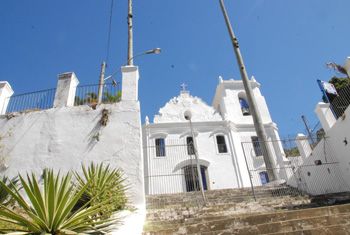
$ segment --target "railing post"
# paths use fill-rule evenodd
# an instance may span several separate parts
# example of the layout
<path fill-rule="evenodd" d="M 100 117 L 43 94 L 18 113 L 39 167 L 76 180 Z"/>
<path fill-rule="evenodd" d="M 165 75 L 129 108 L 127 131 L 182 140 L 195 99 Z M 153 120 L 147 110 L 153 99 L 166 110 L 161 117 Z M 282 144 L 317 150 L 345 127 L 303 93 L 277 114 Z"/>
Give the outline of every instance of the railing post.
<path fill-rule="evenodd" d="M 58 75 L 58 81 L 55 95 L 54 104 L 54 108 L 60 107 L 64 107 L 69 106 L 69 107 L 74 106 L 76 87 L 78 86 L 79 82 L 74 72 L 66 72 L 68 73 L 63 73 Z"/>
<path fill-rule="evenodd" d="M 312 153 L 312 149 L 308 140 L 307 136 L 304 135 L 304 134 L 298 133 L 295 141 L 300 154 L 303 159 L 305 159 Z"/>
<path fill-rule="evenodd" d="M 122 74 L 122 95 L 121 100 L 124 101 L 138 101 L 138 86 L 139 74 L 138 67 L 136 66 L 124 66 L 121 68 Z"/>
<path fill-rule="evenodd" d="M 9 83 L 6 81 L 0 81 L 0 115 L 4 115 L 6 112 L 7 108 L 10 98 L 13 94 L 14 92 L 11 87 Z"/>
<path fill-rule="evenodd" d="M 317 115 L 325 132 L 332 128 L 336 121 L 336 119 L 330 107 L 330 104 L 328 103 L 319 102 L 316 107 L 315 112 Z"/>

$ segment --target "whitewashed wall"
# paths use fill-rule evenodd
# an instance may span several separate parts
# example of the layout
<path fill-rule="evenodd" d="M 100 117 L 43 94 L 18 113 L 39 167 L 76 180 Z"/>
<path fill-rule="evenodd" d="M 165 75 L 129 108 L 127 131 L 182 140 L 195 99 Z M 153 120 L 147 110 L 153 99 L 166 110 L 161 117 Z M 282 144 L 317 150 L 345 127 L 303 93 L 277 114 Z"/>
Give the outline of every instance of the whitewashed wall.
<path fill-rule="evenodd" d="M 346 182 L 350 185 L 350 107 L 348 107 L 345 112 L 343 118 L 339 118 L 330 130 L 325 134 L 329 137 L 329 141 L 331 142 L 333 150 L 334 150 L 339 161 L 339 164 L 341 168 L 343 176 Z"/>
<path fill-rule="evenodd" d="M 321 140 L 313 150 L 305 143 L 298 145 L 299 151 L 303 153 L 300 159 L 298 170 L 298 175 L 303 182 L 305 182 L 304 189 L 309 193 L 315 195 L 348 191 L 350 190 L 350 143 L 346 144 L 348 139 L 350 139 L 350 119 L 348 118 L 350 115 L 350 110 L 349 106 L 345 112 L 344 118 L 340 118 L 335 121 L 334 117 L 329 118 L 329 114 L 331 111 L 327 105 L 329 111 L 325 110 L 325 104 L 318 104 L 316 110 L 326 134 L 326 138 Z M 315 165 L 315 160 L 320 160 L 323 165 Z"/>
<path fill-rule="evenodd" d="M 5 116 L 0 116 L 0 156 L 3 160 L 0 174 L 12 177 L 19 173 L 24 173 L 33 171 L 40 175 L 44 168 L 51 168 L 63 171 L 80 169 L 81 163 L 87 164 L 91 162 L 103 162 L 108 163 L 123 170 L 129 185 L 129 193 L 132 204 L 144 204 L 143 177 L 143 163 L 141 145 L 140 106 L 138 101 L 122 101 L 114 104 L 100 104 L 95 111 L 86 105 L 74 107 L 64 107 L 25 113 L 18 113 L 13 117 L 9 119 Z M 109 118 L 107 126 L 100 126 L 101 113 L 104 108 L 109 109 Z"/>
<path fill-rule="evenodd" d="M 160 133 L 160 129 L 155 126 L 144 126 L 144 140 L 146 139 L 148 143 L 144 145 L 146 189 L 147 194 L 177 193 L 182 192 L 186 192 L 186 185 L 184 178 L 183 167 L 191 164 L 192 157 L 192 165 L 196 163 L 193 156 L 188 155 L 186 143 L 186 139 L 189 135 L 183 134 L 181 129 L 177 129 L 178 134 L 168 128 L 168 132 L 173 132 L 165 136 L 161 136 L 165 139 L 166 148 L 165 146 L 166 156 L 160 157 L 156 157 L 155 139 L 161 137 L 154 133 Z M 228 132 L 222 132 L 204 131 L 205 124 L 194 123 L 194 129 L 197 134 L 196 137 L 200 165 L 207 167 L 208 175 L 208 189 L 238 188 L 239 184 L 238 174 L 236 166 L 236 158 Z M 218 134 L 225 136 L 228 153 L 218 153 L 215 137 Z M 217 129 L 224 123 L 217 123 Z"/>
<path fill-rule="evenodd" d="M 160 109 L 158 114 L 154 116 L 154 123 L 150 124 L 147 117 L 143 129 L 143 138 L 145 162 L 146 193 L 153 194 L 185 192 L 186 188 L 182 169 L 176 166 L 189 159 L 186 148 L 186 137 L 191 136 L 189 122 L 185 117 L 184 113 L 190 113 L 196 138 L 199 158 L 204 166 L 208 167 L 209 189 L 241 188 L 251 186 L 250 177 L 244 155 L 252 162 L 252 169 L 264 171 L 264 164 L 263 157 L 252 156 L 251 151 L 244 152 L 242 148 L 242 142 L 248 142 L 252 149 L 251 136 L 256 136 L 252 116 L 243 116 L 239 102 L 239 97 L 244 90 L 242 81 L 219 79 L 212 107 L 206 104 L 200 98 L 191 96 L 188 91 L 181 91 L 179 96 L 173 98 Z M 259 89 L 260 84 L 253 80 L 252 85 L 264 122 L 269 140 L 279 139 L 277 125 L 272 122 L 265 100 Z M 271 148 L 274 154 L 274 165 L 279 168 L 286 161 L 282 146 L 279 142 L 271 142 Z M 156 157 L 155 138 L 165 138 L 166 150 L 166 157 Z M 226 144 L 228 149 L 228 153 L 218 153 L 215 136 L 219 134 L 225 136 Z M 182 145 L 183 149 L 176 151 L 170 151 L 174 142 L 178 145 Z M 254 181 L 255 185 L 262 185 L 258 173 Z M 286 178 L 281 172 L 281 177 Z"/>

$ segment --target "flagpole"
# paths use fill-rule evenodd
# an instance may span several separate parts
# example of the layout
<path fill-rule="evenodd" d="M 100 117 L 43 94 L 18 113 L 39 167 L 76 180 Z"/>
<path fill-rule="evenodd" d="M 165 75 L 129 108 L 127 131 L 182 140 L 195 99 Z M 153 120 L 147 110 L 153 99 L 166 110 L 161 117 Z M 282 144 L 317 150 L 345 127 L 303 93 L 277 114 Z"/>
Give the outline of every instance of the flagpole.
<path fill-rule="evenodd" d="M 326 92 L 323 85 L 322 86 L 322 81 L 318 79 L 317 82 L 327 102 L 328 104 L 329 102 L 329 107 L 333 114 L 335 118 L 339 118 L 338 117 L 335 111 L 334 110 L 333 105 L 332 105 Z"/>
<path fill-rule="evenodd" d="M 238 41 L 235 35 L 230 22 L 223 0 L 220 0 L 220 4 L 224 17 L 225 21 L 231 40 L 233 46 L 237 61 L 243 83 L 247 97 L 254 124 L 257 135 L 259 139 L 260 145 L 262 149 L 266 170 L 270 181 L 276 180 L 276 176 L 274 171 L 272 153 L 269 144 L 268 144 L 266 132 L 264 127 L 262 121 L 253 92 L 247 73 L 239 47 Z"/>
<path fill-rule="evenodd" d="M 317 82 L 323 94 L 326 99 L 327 103 L 331 103 L 330 102 L 329 98 L 322 84 L 322 81 L 318 79 Z"/>

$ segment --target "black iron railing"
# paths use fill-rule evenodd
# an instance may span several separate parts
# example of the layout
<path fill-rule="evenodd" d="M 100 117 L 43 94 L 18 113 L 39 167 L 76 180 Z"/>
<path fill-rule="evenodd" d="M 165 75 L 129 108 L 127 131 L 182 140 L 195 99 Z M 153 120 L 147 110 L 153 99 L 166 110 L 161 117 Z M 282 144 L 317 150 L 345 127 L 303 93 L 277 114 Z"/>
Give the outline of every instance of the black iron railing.
<path fill-rule="evenodd" d="M 55 96 L 56 88 L 51 89 L 43 90 L 42 90 L 34 92 L 26 93 L 18 95 L 15 95 L 9 98 L 9 103 L 7 108 L 6 113 L 17 112 L 31 110 L 42 110 L 52 108 Z"/>
<path fill-rule="evenodd" d="M 350 103 L 350 85 L 347 86 L 343 88 L 338 91 L 338 96 L 334 97 L 331 102 L 331 107 L 336 117 L 337 118 L 341 117 L 344 113 L 347 108 L 349 107 Z"/>
<path fill-rule="evenodd" d="M 43 90 L 27 93 L 16 95 L 9 97 L 6 113 L 19 112 L 41 110 L 49 109 L 53 107 L 55 98 L 56 88 L 51 89 Z M 74 105 L 76 106 L 85 104 L 90 105 L 97 104 L 98 100 L 98 92 L 99 84 L 94 84 L 92 85 L 86 85 L 78 86 L 76 90 L 75 100 Z M 120 101 L 121 97 L 120 83 L 113 82 L 115 83 L 108 83 L 103 85 L 102 103 L 114 103 Z"/>
<path fill-rule="evenodd" d="M 88 105 L 93 105 L 98 103 L 98 92 L 99 86 L 98 84 L 94 84 L 92 85 L 88 85 L 78 86 L 76 92 L 74 105 L 76 106 L 81 105 L 87 104 Z M 119 102 L 121 98 L 121 96 L 120 83 L 114 83 L 108 83 L 104 84 L 103 89 L 102 99 L 102 103 L 112 103 Z"/>

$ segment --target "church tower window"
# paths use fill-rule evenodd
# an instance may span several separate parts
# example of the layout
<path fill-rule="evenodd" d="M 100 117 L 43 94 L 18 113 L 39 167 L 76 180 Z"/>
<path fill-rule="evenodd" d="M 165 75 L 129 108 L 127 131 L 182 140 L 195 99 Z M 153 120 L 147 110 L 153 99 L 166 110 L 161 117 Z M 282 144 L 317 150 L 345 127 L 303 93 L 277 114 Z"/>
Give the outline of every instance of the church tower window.
<path fill-rule="evenodd" d="M 251 115 L 250 112 L 249 105 L 247 101 L 246 100 L 246 99 L 240 97 L 239 100 L 239 104 L 240 102 L 241 109 L 243 116 L 247 116 Z"/>
<path fill-rule="evenodd" d="M 156 152 L 156 156 L 158 157 L 162 157 L 166 156 L 165 145 L 165 139 L 163 138 L 157 138 L 156 140 L 155 138 Z"/>
<path fill-rule="evenodd" d="M 218 150 L 219 153 L 226 153 L 228 152 L 227 149 L 225 138 L 223 135 L 218 135 L 217 134 L 216 139 Z"/>

